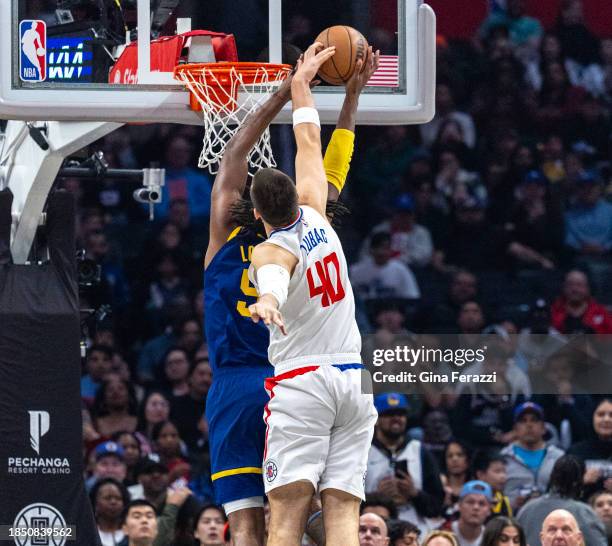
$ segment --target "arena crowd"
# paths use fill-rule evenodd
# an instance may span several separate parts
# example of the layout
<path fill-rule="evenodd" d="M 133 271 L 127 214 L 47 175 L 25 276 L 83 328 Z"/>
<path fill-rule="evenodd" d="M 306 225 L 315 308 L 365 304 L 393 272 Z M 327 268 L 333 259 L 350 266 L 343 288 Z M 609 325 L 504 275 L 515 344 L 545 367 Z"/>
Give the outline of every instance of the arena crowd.
<path fill-rule="evenodd" d="M 431 334 L 496 335 L 505 352 L 494 364 L 502 380 L 500 390 L 386 392 L 375 395 L 379 418 L 370 455 L 360 527 L 361 545 L 497 546 L 511 544 L 551 546 L 559 535 L 567 546 L 612 544 L 612 445 L 612 396 L 580 390 L 575 381 L 587 359 L 605 358 L 595 342 L 577 359 L 559 349 L 575 336 L 601 340 L 612 333 L 612 176 L 611 156 L 612 38 L 598 38 L 584 23 L 581 0 L 563 0 L 556 24 L 549 28 L 525 14 L 522 0 L 507 0 L 505 9 L 495 7 L 469 42 L 438 37 L 436 116 L 423 126 L 358 127 L 355 152 L 343 200 L 351 211 L 340 229 L 356 297 L 364 348 L 390 345 L 396 338 Z M 205 418 L 206 396 L 213 379 L 202 324 L 203 254 L 206 248 L 212 176 L 196 167 L 201 138 L 198 126 L 126 126 L 97 143 L 112 167 L 133 168 L 156 164 L 167 169 L 163 203 L 156 208 L 154 224 L 130 196 L 134 187 L 123 181 L 84 182 L 65 178 L 58 183 L 76 196 L 79 208 L 78 242 L 101 268 L 101 282 L 82 288 L 82 306 L 96 309 L 109 304 L 113 312 L 86 320 L 87 355 L 83 362 L 82 395 L 87 483 L 103 546 L 147 544 L 158 546 L 225 545 L 227 540 L 223 510 L 213 504 Z M 282 128 L 272 129 L 279 162 L 289 165 L 295 149 Z M 533 385 L 533 366 L 544 365 L 544 387 Z M 299 36 L 298 12 L 291 20 Z M 375 33 L 384 45 L 385 28 Z"/>

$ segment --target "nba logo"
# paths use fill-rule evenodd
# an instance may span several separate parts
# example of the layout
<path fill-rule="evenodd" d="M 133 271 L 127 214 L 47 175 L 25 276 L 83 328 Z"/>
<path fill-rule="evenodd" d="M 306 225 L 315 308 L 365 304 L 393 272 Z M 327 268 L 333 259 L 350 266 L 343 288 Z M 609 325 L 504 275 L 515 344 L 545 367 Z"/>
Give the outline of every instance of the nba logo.
<path fill-rule="evenodd" d="M 27 82 L 40 82 L 45 80 L 47 76 L 46 37 L 46 25 L 44 21 L 40 20 L 24 20 L 20 22 L 19 32 L 20 38 L 20 80 Z"/>

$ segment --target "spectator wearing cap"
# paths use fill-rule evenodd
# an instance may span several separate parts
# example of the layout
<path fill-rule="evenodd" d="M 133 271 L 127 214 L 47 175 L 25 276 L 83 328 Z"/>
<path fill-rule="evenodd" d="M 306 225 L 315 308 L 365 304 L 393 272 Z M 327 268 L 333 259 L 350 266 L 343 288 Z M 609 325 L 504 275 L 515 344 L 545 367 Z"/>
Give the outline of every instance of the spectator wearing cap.
<path fill-rule="evenodd" d="M 156 512 L 160 513 L 164 503 L 169 484 L 168 475 L 168 469 L 164 464 L 160 462 L 157 455 L 153 454 L 145 457 L 138 463 L 135 469 L 135 477 L 138 484 L 128 488 L 130 495 L 132 499 L 144 499 L 152 503 L 156 507 Z"/>
<path fill-rule="evenodd" d="M 170 543 L 162 543 L 155 540 L 158 538 L 158 524 L 154 507 L 148 501 L 142 500 L 133 500 L 128 505 L 124 511 L 122 529 L 127 539 L 120 546 L 165 546 Z"/>
<path fill-rule="evenodd" d="M 521 510 L 518 516 L 518 521 L 526 532 L 528 542 L 530 546 L 541 546 L 539 533 L 546 518 L 551 512 L 561 509 L 569 512 L 574 515 L 580 528 L 583 530 L 585 543 L 589 546 L 607 546 L 607 541 L 604 526 L 592 508 L 587 504 L 578 500 L 582 494 L 584 463 L 570 455 L 565 455 L 556 461 L 551 474 L 548 492 L 544 495 L 538 498 L 530 500 Z"/>
<path fill-rule="evenodd" d="M 584 173 L 579 177 L 575 193 L 575 203 L 565 214 L 566 231 L 565 240 L 566 245 L 579 255 L 589 257 L 595 257 L 609 254 L 612 247 L 612 205 L 602 198 L 602 183 L 598 176 L 591 173 Z"/>
<path fill-rule="evenodd" d="M 521 508 L 527 500 L 543 493 L 547 488 L 554 463 L 563 455 L 563 451 L 553 445 L 547 446 L 544 439 L 545 431 L 544 413 L 541 406 L 532 402 L 526 402 L 516 407 L 514 414 L 514 432 L 516 440 L 500 452 L 506 458 L 508 479 L 503 493 L 509 498 L 514 510 Z"/>
<path fill-rule="evenodd" d="M 510 216 L 510 220 L 505 227 L 508 236 L 511 241 L 507 251 L 517 262 L 517 267 L 540 267 L 546 269 L 554 268 L 562 249 L 564 233 L 563 219 L 560 208 L 552 199 L 548 191 L 549 181 L 540 171 L 532 170 L 526 174 L 518 188 L 517 195 L 517 201 Z"/>
<path fill-rule="evenodd" d="M 136 477 L 139 483 L 128 488 L 132 500 L 144 500 L 153 506 L 159 519 L 159 536 L 154 546 L 164 546 L 171 543 L 177 521 L 185 521 L 193 518 L 199 509 L 199 505 L 193 496 L 191 490 L 187 488 L 185 482 L 169 484 L 167 467 L 160 462 L 154 454 L 142 459 L 136 469 Z"/>
<path fill-rule="evenodd" d="M 427 530 L 426 518 L 435 517 L 441 514 L 444 492 L 440 479 L 439 470 L 434 458 L 422 445 L 419 440 L 410 440 L 406 433 L 407 423 L 408 401 L 405 395 L 398 393 L 384 393 L 376 396 L 375 403 L 379 416 L 372 445 L 369 454 L 365 488 L 367 493 L 377 492 L 393 499 L 397 506 L 400 519 L 412 521 L 423 531 Z"/>
<path fill-rule="evenodd" d="M 479 546 L 481 542 L 484 532 L 484 525 L 491 512 L 491 505 L 493 501 L 493 496 L 491 488 L 485 481 L 473 480 L 465 483 L 459 494 L 459 518 L 454 521 L 446 523 L 443 528 L 454 533 L 458 540 L 459 546 Z"/>
<path fill-rule="evenodd" d="M 380 232 L 390 233 L 392 255 L 408 266 L 423 267 L 429 264 L 433 253 L 433 245 L 430 233 L 426 228 L 416 223 L 414 196 L 408 193 L 404 193 L 399 195 L 395 202 L 390 220 L 381 223 L 374 227 L 362 250 L 362 256 L 365 256 L 370 247 L 371 236 Z"/>
<path fill-rule="evenodd" d="M 563 334 L 587 333 L 608 334 L 612 333 L 612 314 L 591 296 L 590 285 L 585 273 L 578 270 L 572 270 L 566 274 L 561 295 L 554 302 L 551 309 L 552 326 Z"/>
<path fill-rule="evenodd" d="M 376 514 L 372 513 L 363 513 L 359 519 L 359 546 L 388 546 L 389 544 L 388 528 L 384 519 Z"/>
<path fill-rule="evenodd" d="M 412 271 L 400 260 L 392 257 L 393 252 L 391 248 L 391 235 L 387 232 L 378 232 L 373 234 L 370 243 L 369 256 L 352 265 L 350 269 L 351 282 L 358 296 L 364 301 L 381 298 L 393 298 L 416 299 L 420 298 L 420 293 L 418 285 Z"/>
<path fill-rule="evenodd" d="M 127 469 L 124 459 L 124 452 L 122 447 L 114 441 L 108 441 L 98 445 L 95 449 L 95 463 L 92 476 L 86 482 L 86 487 L 89 492 L 97 481 L 104 478 L 113 478 L 122 483 L 126 479 Z"/>

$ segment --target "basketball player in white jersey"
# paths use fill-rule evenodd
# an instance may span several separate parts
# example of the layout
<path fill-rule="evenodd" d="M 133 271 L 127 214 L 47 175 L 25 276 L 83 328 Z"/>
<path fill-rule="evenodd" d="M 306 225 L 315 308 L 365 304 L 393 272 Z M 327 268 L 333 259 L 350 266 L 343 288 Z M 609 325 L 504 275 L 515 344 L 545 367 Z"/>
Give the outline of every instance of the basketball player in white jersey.
<path fill-rule="evenodd" d="M 355 319 L 354 299 L 342 246 L 325 215 L 328 188 L 321 155 L 320 124 L 309 85 L 321 65 L 335 53 L 334 48 L 323 49 L 319 42 L 308 49 L 294 76 L 292 83 L 294 131 L 297 144 L 296 183 L 277 169 L 262 169 L 253 178 L 251 195 L 256 217 L 262 219 L 269 239 L 254 248 L 250 275 L 260 294 L 259 300 L 248 308 L 254 321 L 263 320 L 271 329 L 268 357 L 275 368 L 275 376 L 265 382 L 270 399 L 265 411 L 267 434 L 263 471 L 271 512 L 267 546 L 300 546 L 312 495 L 318 490 L 321 495 L 327 546 L 358 546 L 359 503 L 364 497 L 365 471 L 376 415 L 371 395 L 361 394 L 361 339 Z"/>

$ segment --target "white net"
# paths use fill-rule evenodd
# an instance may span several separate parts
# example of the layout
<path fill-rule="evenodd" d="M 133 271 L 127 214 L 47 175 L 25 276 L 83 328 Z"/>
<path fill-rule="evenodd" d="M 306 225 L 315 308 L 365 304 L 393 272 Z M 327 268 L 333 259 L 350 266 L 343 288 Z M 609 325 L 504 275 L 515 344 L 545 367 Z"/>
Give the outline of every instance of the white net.
<path fill-rule="evenodd" d="M 262 66 L 252 68 L 247 71 L 233 66 L 227 70 L 217 71 L 206 66 L 197 66 L 192 69 L 177 71 L 176 77 L 186 85 L 192 95 L 196 97 L 202 109 L 204 128 L 203 148 L 199 158 L 199 167 L 208 169 L 212 176 L 216 174 L 227 144 L 247 117 L 255 111 L 276 89 L 288 74 L 289 68 L 278 70 L 269 70 Z M 249 171 L 251 175 L 261 168 L 276 167 L 271 145 L 269 132 L 267 128 L 248 155 Z"/>

